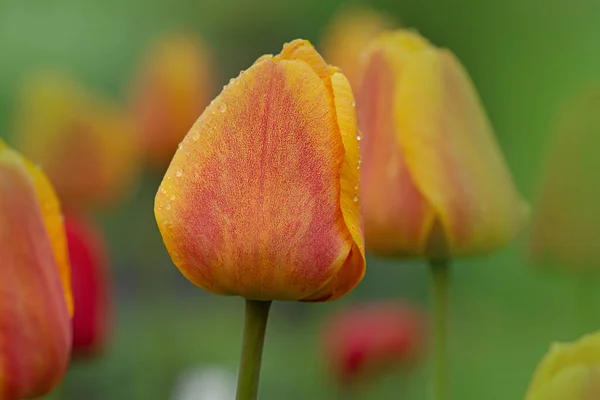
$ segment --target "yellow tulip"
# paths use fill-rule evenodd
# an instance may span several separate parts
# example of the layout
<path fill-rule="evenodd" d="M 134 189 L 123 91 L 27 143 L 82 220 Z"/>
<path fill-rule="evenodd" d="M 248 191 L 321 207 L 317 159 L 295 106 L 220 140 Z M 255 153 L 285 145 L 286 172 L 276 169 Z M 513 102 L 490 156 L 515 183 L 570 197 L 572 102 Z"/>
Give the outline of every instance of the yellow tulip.
<path fill-rule="evenodd" d="M 15 138 L 18 149 L 44 168 L 63 203 L 73 207 L 92 205 L 109 205 L 121 200 L 130 188 L 139 169 L 138 143 L 133 124 L 123 112 L 111 104 L 88 93 L 76 82 L 67 76 L 56 73 L 40 73 L 27 77 L 21 90 Z"/>
<path fill-rule="evenodd" d="M 600 331 L 582 338 L 575 343 L 567 344 L 554 344 L 538 366 L 524 400 L 595 400 L 600 399 Z"/>
<path fill-rule="evenodd" d="M 548 261 L 559 267 L 575 270 L 594 270 L 600 268 L 600 249 L 596 240 L 600 235 L 600 211 L 597 204 L 600 193 L 600 183 L 597 177 L 597 172 L 600 168 L 600 120 L 599 116 L 600 104 L 600 87 L 588 87 L 562 108 L 554 136 L 547 153 L 537 203 L 534 210 L 531 246 L 534 258 L 538 261 Z"/>
<path fill-rule="evenodd" d="M 365 7 L 352 7 L 341 10 L 334 18 L 328 28 L 321 44 L 324 56 L 327 62 L 340 68 L 351 84 L 353 89 L 357 91 L 357 86 L 360 76 L 360 56 L 370 43 L 374 39 L 385 30 L 393 27 L 394 23 L 388 16 L 371 8 Z"/>

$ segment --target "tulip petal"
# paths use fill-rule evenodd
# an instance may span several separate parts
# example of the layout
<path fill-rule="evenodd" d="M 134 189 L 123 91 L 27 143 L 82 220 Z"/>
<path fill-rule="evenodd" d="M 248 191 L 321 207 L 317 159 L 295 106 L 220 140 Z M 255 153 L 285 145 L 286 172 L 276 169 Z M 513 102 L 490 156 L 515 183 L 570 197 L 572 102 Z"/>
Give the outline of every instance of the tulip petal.
<path fill-rule="evenodd" d="M 361 128 L 364 133 L 361 151 L 364 161 L 362 168 L 362 184 L 363 210 L 367 223 L 365 227 L 368 248 L 381 254 L 410 256 L 422 254 L 435 217 L 433 209 L 415 183 L 406 164 L 399 141 L 394 112 L 395 106 L 394 87 L 403 84 L 403 80 L 394 75 L 401 72 L 395 71 L 385 51 L 375 50 L 369 54 L 358 100 Z"/>
<path fill-rule="evenodd" d="M 0 166 L 10 166 L 20 168 L 25 171 L 30 178 L 41 206 L 45 225 L 49 235 L 54 255 L 61 279 L 64 295 L 70 315 L 73 315 L 73 301 L 71 287 L 70 270 L 70 266 L 62 212 L 59 200 L 52 186 L 45 173 L 38 167 L 15 151 L 11 149 L 0 140 Z"/>
<path fill-rule="evenodd" d="M 19 164 L 11 162 L 12 155 L 6 155 L 7 150 L 0 150 L 0 253 L 2 257 L 2 279 L 0 283 L 0 398 L 7 399 L 39 397 L 50 391 L 60 380 L 68 365 L 71 341 L 70 322 L 55 259 L 42 212 L 31 178 Z"/>
<path fill-rule="evenodd" d="M 257 300 L 305 300 L 333 279 L 348 258 L 354 242 L 340 207 L 341 166 L 344 161 L 345 151 L 331 104 L 331 94 L 314 64 L 298 59 L 283 59 L 296 56 L 287 53 L 283 55 L 256 63 L 226 88 L 205 111 L 188 134 L 174 158 L 157 194 L 155 211 L 163 239 L 176 265 L 187 278 L 200 287 L 221 294 L 234 294 Z"/>
<path fill-rule="evenodd" d="M 550 381 L 562 370 L 574 367 L 600 365 L 600 333 L 596 333 L 584 337 L 575 343 L 567 344 L 562 343 L 553 345 L 550 351 L 541 362 L 536 371 L 529 388 L 529 393 L 533 393 Z"/>
<path fill-rule="evenodd" d="M 360 214 L 359 178 L 360 172 L 360 155 L 354 97 L 349 82 L 343 74 L 336 72 L 331 77 L 331 81 L 336 110 L 337 125 L 339 126 L 345 153 L 345 157 L 341 173 L 341 208 L 344 220 L 354 242 L 350 255 L 336 276 L 324 287 L 306 300 L 311 301 L 334 300 L 350 292 L 363 278 L 365 271 L 365 253 L 361 219 Z"/>
<path fill-rule="evenodd" d="M 388 55 L 401 71 L 400 81 L 395 88 L 395 102 L 404 106 L 395 108 L 398 137 L 407 166 L 416 185 L 437 212 L 446 233 L 452 255 L 485 253 L 502 245 L 514 236 L 522 221 L 524 208 L 512 181 L 480 101 L 468 76 L 459 62 L 449 51 L 420 46 L 412 33 L 400 33 L 401 40 L 412 41 L 414 47 L 406 49 L 413 52 L 407 62 L 406 55 L 390 51 Z"/>

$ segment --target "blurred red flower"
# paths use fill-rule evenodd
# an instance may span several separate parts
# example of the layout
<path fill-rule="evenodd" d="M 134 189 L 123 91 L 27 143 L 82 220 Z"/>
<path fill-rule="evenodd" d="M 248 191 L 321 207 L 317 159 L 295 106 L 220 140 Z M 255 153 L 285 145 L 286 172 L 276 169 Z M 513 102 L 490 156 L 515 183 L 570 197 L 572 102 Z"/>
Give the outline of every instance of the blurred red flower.
<path fill-rule="evenodd" d="M 75 309 L 72 321 L 73 331 L 73 344 L 72 353 L 73 357 L 90 357 L 98 354 L 105 347 L 109 325 L 109 298 L 107 266 L 107 253 L 100 232 L 92 223 L 81 215 L 71 212 L 65 214 L 65 225 L 72 271 L 72 287 Z"/>
<path fill-rule="evenodd" d="M 372 378 L 390 369 L 399 366 L 411 366 L 421 353 L 425 342 L 425 327 L 424 318 L 421 311 L 406 302 L 379 302 L 353 306 L 343 310 L 332 317 L 324 330 L 323 341 L 326 361 L 339 384 L 346 385 Z"/>

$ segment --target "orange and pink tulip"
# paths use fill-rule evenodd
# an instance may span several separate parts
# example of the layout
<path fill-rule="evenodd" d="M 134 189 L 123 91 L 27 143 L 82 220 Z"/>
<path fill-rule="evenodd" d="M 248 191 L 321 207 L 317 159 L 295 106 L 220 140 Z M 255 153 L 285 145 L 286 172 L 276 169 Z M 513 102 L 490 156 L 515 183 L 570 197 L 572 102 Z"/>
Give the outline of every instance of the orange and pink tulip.
<path fill-rule="evenodd" d="M 367 248 L 382 254 L 404 256 L 422 256 L 447 259 L 452 257 L 485 253 L 499 248 L 515 236 L 524 219 L 527 209 L 514 184 L 474 86 L 461 63 L 449 50 L 439 49 L 413 31 L 400 30 L 381 34 L 365 52 L 358 97 L 360 126 L 363 138 L 361 147 L 363 160 L 362 185 L 363 207 Z"/>
<path fill-rule="evenodd" d="M 260 57 L 251 67 L 230 82 L 201 115 L 177 150 L 156 195 L 155 214 L 165 244 L 176 266 L 193 283 L 209 291 L 224 295 L 237 295 L 254 300 L 324 301 L 339 298 L 351 291 L 363 277 L 365 266 L 359 188 L 360 166 L 356 115 L 352 91 L 345 75 L 326 63 L 307 41 L 297 40 L 285 45 L 280 54 Z"/>
<path fill-rule="evenodd" d="M 0 246 L 2 278 L 0 282 L 0 399 L 7 400 L 38 397 L 46 394 L 56 387 L 62 378 L 68 365 L 71 346 L 71 329 L 70 314 L 72 307 L 69 264 L 60 204 L 47 178 L 37 167 L 0 141 Z"/>

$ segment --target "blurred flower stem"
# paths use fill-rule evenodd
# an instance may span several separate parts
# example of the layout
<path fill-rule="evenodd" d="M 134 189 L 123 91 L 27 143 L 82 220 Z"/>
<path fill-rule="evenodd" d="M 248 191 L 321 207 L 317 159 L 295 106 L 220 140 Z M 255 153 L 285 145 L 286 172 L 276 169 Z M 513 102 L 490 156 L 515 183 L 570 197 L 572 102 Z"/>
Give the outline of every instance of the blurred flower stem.
<path fill-rule="evenodd" d="M 577 335 L 581 335 L 596 327 L 590 326 L 590 321 L 595 321 L 596 319 L 594 305 L 594 300 L 595 282 L 594 277 L 586 273 L 575 274 L 575 291 L 574 295 L 575 299 L 574 304 L 575 309 L 573 313 L 575 318 L 574 325 Z"/>
<path fill-rule="evenodd" d="M 430 259 L 430 267 L 433 297 L 433 305 L 432 314 L 433 318 L 434 352 L 434 379 L 433 386 L 434 400 L 448 400 L 447 357 L 447 339 L 448 307 L 448 293 L 450 266 L 448 260 L 434 259 Z"/>
<path fill-rule="evenodd" d="M 263 349 L 266 328 L 271 302 L 272 301 L 261 301 L 246 299 L 245 314 L 245 320 L 242 349 L 240 364 L 238 375 L 237 390 L 236 400 L 254 400 L 258 398 L 258 390 Z"/>

